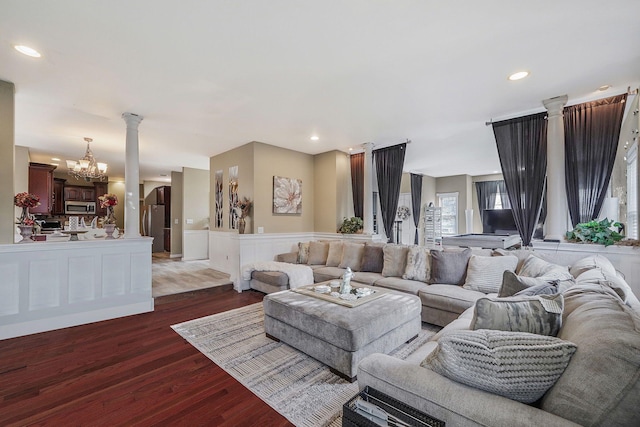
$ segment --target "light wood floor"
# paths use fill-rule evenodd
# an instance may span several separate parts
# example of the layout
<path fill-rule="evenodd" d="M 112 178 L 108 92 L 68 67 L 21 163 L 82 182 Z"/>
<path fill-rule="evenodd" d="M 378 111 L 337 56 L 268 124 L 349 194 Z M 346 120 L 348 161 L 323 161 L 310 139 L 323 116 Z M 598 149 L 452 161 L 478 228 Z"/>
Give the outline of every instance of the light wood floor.
<path fill-rule="evenodd" d="M 196 290 L 231 284 L 229 275 L 210 268 L 208 260 L 184 261 L 177 259 L 171 259 L 168 253 L 154 253 L 152 259 L 152 295 L 154 298 L 162 296 L 169 295 Z"/>

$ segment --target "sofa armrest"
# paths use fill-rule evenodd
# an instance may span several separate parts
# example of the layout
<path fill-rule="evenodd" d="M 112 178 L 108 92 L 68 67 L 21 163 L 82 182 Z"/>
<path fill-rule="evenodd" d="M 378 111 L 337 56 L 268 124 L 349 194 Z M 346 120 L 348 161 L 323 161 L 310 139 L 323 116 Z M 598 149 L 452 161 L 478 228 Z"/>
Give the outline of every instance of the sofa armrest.
<path fill-rule="evenodd" d="M 387 355 L 373 354 L 364 358 L 358 367 L 358 382 L 361 389 L 367 385 L 434 417 L 445 421 L 447 425 L 464 426 L 492 426 L 496 427 L 529 426 L 578 426 L 578 424 L 531 406 L 458 383 L 427 369 Z"/>
<path fill-rule="evenodd" d="M 276 261 L 281 262 L 285 262 L 295 264 L 297 263 L 297 260 L 298 252 L 288 252 L 290 253 L 277 254 L 275 258 Z"/>

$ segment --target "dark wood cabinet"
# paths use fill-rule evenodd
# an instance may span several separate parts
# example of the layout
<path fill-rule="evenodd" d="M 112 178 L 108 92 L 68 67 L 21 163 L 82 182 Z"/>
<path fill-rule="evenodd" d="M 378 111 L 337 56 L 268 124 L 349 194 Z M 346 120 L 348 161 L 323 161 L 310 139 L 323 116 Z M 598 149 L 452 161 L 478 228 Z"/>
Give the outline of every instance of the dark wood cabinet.
<path fill-rule="evenodd" d="M 40 205 L 29 209 L 31 214 L 35 214 L 48 215 L 52 213 L 53 207 L 53 193 L 54 181 L 53 172 L 57 167 L 53 165 L 36 163 L 29 163 L 29 181 L 28 185 L 30 193 L 38 196 L 40 200 Z"/>
<path fill-rule="evenodd" d="M 53 191 L 53 204 L 52 215 L 65 215 L 64 206 L 64 187 L 66 180 L 59 178 L 54 178 Z"/>
<path fill-rule="evenodd" d="M 96 201 L 96 191 L 94 187 L 70 186 L 65 186 L 64 191 L 64 200 L 69 201 Z"/>
<path fill-rule="evenodd" d="M 96 202 L 96 215 L 101 216 L 106 216 L 106 208 L 101 208 L 98 198 L 103 195 L 108 193 L 108 182 L 94 182 L 94 189 L 95 197 L 94 201 Z"/>
<path fill-rule="evenodd" d="M 165 228 L 164 231 L 164 251 L 169 252 L 171 252 L 171 231 L 169 228 Z"/>
<path fill-rule="evenodd" d="M 156 188 L 156 204 L 160 205 L 164 205 L 165 211 L 164 228 L 171 228 L 171 186 L 161 186 Z"/>

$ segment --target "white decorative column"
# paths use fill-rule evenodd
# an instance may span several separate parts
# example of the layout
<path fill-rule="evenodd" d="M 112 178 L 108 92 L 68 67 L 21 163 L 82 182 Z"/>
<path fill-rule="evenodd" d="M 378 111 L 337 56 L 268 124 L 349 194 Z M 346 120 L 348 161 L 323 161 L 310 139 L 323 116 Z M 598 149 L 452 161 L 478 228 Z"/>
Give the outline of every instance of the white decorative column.
<path fill-rule="evenodd" d="M 548 112 L 547 137 L 547 213 L 545 225 L 545 241 L 562 241 L 567 230 L 568 206 L 565 181 L 565 157 L 563 108 L 568 100 L 567 95 L 546 99 L 543 103 Z"/>
<path fill-rule="evenodd" d="M 132 113 L 126 112 L 121 115 L 127 124 L 126 135 L 125 179 L 125 216 L 124 221 L 125 233 L 124 238 L 137 238 L 141 237 L 140 233 L 139 190 L 139 152 L 138 127 L 143 117 Z"/>
<path fill-rule="evenodd" d="M 372 164 L 372 155 L 373 143 L 368 142 L 361 145 L 364 149 L 364 176 L 363 185 L 364 189 L 363 202 L 363 233 L 371 236 L 374 232 L 373 225 L 373 209 Z"/>

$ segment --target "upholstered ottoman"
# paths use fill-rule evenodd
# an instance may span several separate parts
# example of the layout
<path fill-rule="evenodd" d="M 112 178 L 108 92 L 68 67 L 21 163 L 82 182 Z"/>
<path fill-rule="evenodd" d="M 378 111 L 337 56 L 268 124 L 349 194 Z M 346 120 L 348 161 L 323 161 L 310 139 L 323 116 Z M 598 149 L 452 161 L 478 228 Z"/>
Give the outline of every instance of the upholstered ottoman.
<path fill-rule="evenodd" d="M 358 363 L 366 356 L 373 353 L 388 353 L 416 336 L 421 329 L 421 302 L 417 296 L 388 290 L 382 296 L 355 307 L 348 307 L 288 290 L 266 295 L 263 300 L 265 316 L 264 322 L 266 334 L 299 350 L 327 365 L 336 373 L 352 381 L 356 379 Z"/>

